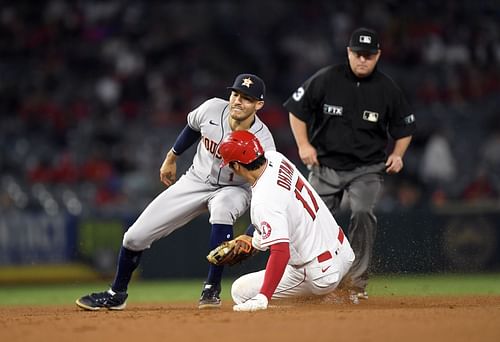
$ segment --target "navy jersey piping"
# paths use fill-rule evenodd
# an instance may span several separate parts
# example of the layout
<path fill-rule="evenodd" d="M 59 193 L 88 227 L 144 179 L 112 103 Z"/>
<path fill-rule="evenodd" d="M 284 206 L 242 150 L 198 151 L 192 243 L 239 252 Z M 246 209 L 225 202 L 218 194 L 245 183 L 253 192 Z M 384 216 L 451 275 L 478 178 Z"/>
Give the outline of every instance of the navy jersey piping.
<path fill-rule="evenodd" d="M 218 146 L 219 146 L 222 141 L 224 137 L 224 127 L 223 122 L 224 116 L 224 112 L 229 105 L 228 103 L 223 109 L 220 116 L 221 135 L 220 139 L 217 145 Z M 217 184 L 219 184 L 222 170 L 220 167 L 218 172 L 217 179 Z M 214 159 L 218 158 L 217 157 L 218 147 L 216 151 L 216 152 L 214 155 Z"/>

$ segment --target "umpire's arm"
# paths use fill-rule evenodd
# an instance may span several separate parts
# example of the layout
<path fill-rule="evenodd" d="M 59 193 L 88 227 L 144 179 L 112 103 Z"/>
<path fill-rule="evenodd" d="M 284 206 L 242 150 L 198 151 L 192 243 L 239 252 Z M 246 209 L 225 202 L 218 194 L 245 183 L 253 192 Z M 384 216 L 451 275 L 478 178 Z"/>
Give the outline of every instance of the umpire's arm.
<path fill-rule="evenodd" d="M 309 141 L 308 133 L 307 124 L 296 116 L 291 112 L 289 112 L 289 118 L 291 129 L 295 139 L 298 149 L 299 156 L 303 163 L 308 166 L 319 165 L 317 158 L 317 154 L 316 150 Z"/>
<path fill-rule="evenodd" d="M 394 148 L 391 154 L 389 155 L 385 165 L 386 165 L 386 173 L 398 173 L 402 170 L 403 166 L 403 158 L 406 151 L 412 139 L 412 136 L 403 137 L 395 140 Z"/>

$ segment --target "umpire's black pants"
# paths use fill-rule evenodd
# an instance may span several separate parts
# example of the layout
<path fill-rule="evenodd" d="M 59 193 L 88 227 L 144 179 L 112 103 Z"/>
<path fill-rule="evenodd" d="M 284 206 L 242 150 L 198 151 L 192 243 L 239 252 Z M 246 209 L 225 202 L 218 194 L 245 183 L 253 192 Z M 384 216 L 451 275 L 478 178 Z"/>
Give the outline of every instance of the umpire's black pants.
<path fill-rule="evenodd" d="M 324 201 L 334 216 L 338 212 L 344 193 L 347 193 L 347 200 L 351 210 L 350 224 L 347 230 L 348 237 L 355 254 L 356 258 L 346 278 L 352 290 L 359 292 L 365 291 L 368 282 L 370 265 L 377 228 L 377 220 L 374 214 L 374 209 L 382 190 L 384 162 L 372 165 L 359 167 L 348 171 L 336 171 L 325 166 L 313 167 L 309 175 L 309 181 Z"/>

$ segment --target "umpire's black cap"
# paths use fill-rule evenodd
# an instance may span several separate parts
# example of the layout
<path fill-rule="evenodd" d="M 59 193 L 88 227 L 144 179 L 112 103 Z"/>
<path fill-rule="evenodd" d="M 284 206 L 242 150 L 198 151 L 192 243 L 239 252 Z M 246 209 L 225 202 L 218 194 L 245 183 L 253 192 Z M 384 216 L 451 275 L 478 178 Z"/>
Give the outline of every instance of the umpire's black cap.
<path fill-rule="evenodd" d="M 352 51 L 359 52 L 365 52 L 373 54 L 377 53 L 380 48 L 379 40 L 378 35 L 374 30 L 362 27 L 355 30 L 351 35 L 349 42 L 349 46 Z"/>
<path fill-rule="evenodd" d="M 232 87 L 228 87 L 228 89 L 240 92 L 257 100 L 262 101 L 264 100 L 266 88 L 265 89 L 265 84 L 263 80 L 257 76 L 252 74 L 241 74 L 236 77 Z"/>

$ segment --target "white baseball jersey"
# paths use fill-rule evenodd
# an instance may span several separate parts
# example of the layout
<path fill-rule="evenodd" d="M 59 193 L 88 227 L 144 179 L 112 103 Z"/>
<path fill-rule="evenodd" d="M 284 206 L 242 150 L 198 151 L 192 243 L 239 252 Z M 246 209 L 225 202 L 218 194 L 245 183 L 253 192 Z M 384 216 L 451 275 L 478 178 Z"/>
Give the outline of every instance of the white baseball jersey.
<path fill-rule="evenodd" d="M 143 250 L 150 247 L 153 242 L 168 235 L 177 229 L 183 226 L 199 215 L 208 211 L 210 215 L 210 223 L 225 224 L 231 225 L 247 210 L 251 196 L 249 186 L 244 179 L 236 176 L 228 166 L 220 169 L 221 159 L 217 154 L 218 145 L 231 131 L 229 124 L 229 102 L 218 98 L 208 100 L 188 114 L 188 125 L 194 130 L 201 132 L 201 138 L 192 165 L 186 173 L 176 182 L 161 193 L 149 204 L 126 233 L 123 240 L 123 246 L 132 250 Z M 274 140 L 268 128 L 256 115 L 255 120 L 249 130 L 258 137 L 265 150 L 275 150 Z"/>
<path fill-rule="evenodd" d="M 289 243 L 290 257 L 284 273 L 272 298 L 284 298 L 308 295 L 323 295 L 334 290 L 350 268 L 354 259 L 354 253 L 347 238 L 316 191 L 290 161 L 280 153 L 275 151 L 266 151 L 267 165 L 259 179 L 252 185 L 251 218 L 256 230 L 253 236 L 252 243 L 257 249 L 266 250 L 273 244 L 284 242 Z M 265 270 L 243 275 L 233 283 L 231 293 L 235 303 L 240 304 L 258 294 L 264 281 Z"/>
<path fill-rule="evenodd" d="M 220 168 L 221 158 L 217 153 L 217 149 L 220 142 L 232 131 L 229 125 L 229 101 L 218 98 L 212 98 L 204 103 L 188 114 L 188 124 L 193 130 L 201 132 L 201 140 L 198 146 L 196 154 L 193 161 L 193 167 L 192 171 L 201 178 L 206 179 L 212 184 L 227 185 L 241 185 L 246 184 L 245 180 L 239 176 L 235 175 L 229 167 Z M 266 125 L 255 115 L 255 120 L 249 131 L 256 135 L 265 151 L 276 150 L 274 141 L 270 132 Z"/>
<path fill-rule="evenodd" d="M 337 248 L 340 243 L 337 238 L 339 234 L 339 226 L 318 194 L 290 161 L 278 152 L 266 152 L 265 156 L 268 160 L 267 167 L 259 179 L 252 187 L 251 218 L 260 233 L 255 235 L 255 241 L 259 248 L 266 249 L 273 244 L 281 242 L 286 242 L 290 244 L 290 259 L 289 264 L 298 266 L 305 264 L 327 250 Z"/>

